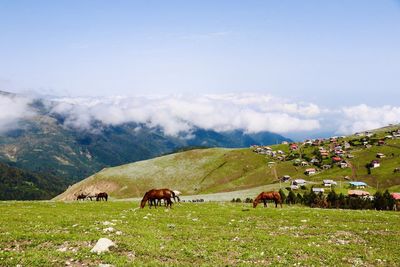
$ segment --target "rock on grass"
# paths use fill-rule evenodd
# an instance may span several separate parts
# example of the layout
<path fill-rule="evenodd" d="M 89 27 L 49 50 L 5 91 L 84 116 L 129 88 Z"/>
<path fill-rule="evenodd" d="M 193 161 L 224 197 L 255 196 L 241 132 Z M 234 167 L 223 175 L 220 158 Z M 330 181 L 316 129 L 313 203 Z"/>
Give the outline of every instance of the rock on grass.
<path fill-rule="evenodd" d="M 100 254 L 104 252 L 108 252 L 111 247 L 116 247 L 116 245 L 114 242 L 107 238 L 100 238 L 90 252 Z"/>

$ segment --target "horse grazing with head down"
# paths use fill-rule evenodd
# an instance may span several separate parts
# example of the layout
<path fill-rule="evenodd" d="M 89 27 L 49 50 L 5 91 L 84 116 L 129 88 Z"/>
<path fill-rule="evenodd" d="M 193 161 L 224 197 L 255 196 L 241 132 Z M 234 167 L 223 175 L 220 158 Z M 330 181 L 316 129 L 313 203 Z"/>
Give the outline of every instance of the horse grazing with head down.
<path fill-rule="evenodd" d="M 263 201 L 264 205 L 264 207 L 267 207 L 267 200 L 273 200 L 275 203 L 277 209 L 278 202 L 280 205 L 282 209 L 282 199 L 279 193 L 280 192 L 262 192 L 254 199 L 253 204 L 253 208 L 257 208 L 256 207 L 260 201 Z"/>
<path fill-rule="evenodd" d="M 76 196 L 76 200 L 85 200 L 86 199 L 88 195 L 82 192 L 77 195 Z"/>
<path fill-rule="evenodd" d="M 146 192 L 141 202 L 140 208 L 144 208 L 147 202 L 149 202 L 149 205 L 150 209 L 153 204 L 156 208 L 157 204 L 156 206 L 156 200 L 161 200 L 163 199 L 166 203 L 166 207 L 172 207 L 172 203 L 171 198 L 172 198 L 176 197 L 173 191 L 169 189 L 153 189 L 147 192 Z"/>
<path fill-rule="evenodd" d="M 108 194 L 105 192 L 101 192 L 95 195 L 96 199 L 96 201 L 104 200 L 107 201 L 108 199 Z"/>

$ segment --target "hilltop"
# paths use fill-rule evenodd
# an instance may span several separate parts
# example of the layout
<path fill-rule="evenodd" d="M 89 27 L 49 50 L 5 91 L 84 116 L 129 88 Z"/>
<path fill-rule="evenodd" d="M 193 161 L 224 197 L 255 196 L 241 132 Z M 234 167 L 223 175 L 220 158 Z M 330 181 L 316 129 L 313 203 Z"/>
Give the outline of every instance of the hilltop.
<path fill-rule="evenodd" d="M 287 143 L 269 146 L 254 146 L 250 148 L 236 149 L 213 148 L 209 149 L 198 149 L 169 155 L 157 158 L 105 169 L 74 185 L 55 199 L 64 200 L 73 199 L 76 192 L 108 191 L 113 198 L 123 198 L 140 197 L 147 189 L 166 187 L 179 190 L 188 195 L 237 191 L 275 184 L 274 188 L 289 187 L 289 182 L 279 184 L 280 179 L 286 174 L 293 179 L 306 179 L 311 185 L 320 186 L 323 179 L 332 179 L 338 182 L 337 190 L 347 192 L 348 181 L 365 181 L 369 186 L 366 190 L 373 192 L 377 189 L 385 189 L 398 190 L 400 186 L 400 173 L 393 171 L 400 166 L 400 139 L 396 138 L 399 129 L 397 125 L 344 137 L 336 137 L 328 139 L 305 140 L 299 143 Z M 368 167 L 373 160 L 379 160 L 380 166 L 376 168 Z M 309 175 L 307 169 L 314 169 L 316 173 Z M 385 157 L 377 159 L 378 153 L 382 153 Z"/>

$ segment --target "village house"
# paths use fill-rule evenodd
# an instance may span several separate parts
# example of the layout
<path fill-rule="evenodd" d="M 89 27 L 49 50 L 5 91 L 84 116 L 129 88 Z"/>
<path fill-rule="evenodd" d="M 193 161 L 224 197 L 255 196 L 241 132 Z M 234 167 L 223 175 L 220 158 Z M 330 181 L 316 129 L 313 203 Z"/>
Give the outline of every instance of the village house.
<path fill-rule="evenodd" d="M 385 145 L 385 141 L 383 140 L 379 140 L 378 142 L 378 146 L 380 146 Z"/>
<path fill-rule="evenodd" d="M 286 141 L 282 141 L 281 145 L 282 144 L 285 145 L 290 144 Z"/>
<path fill-rule="evenodd" d="M 298 145 L 294 143 L 295 144 L 291 144 L 290 147 L 291 150 L 297 150 L 298 149 Z"/>
<path fill-rule="evenodd" d="M 333 156 L 335 157 L 332 157 L 332 161 L 335 163 L 341 162 L 342 160 L 342 158 L 337 156 Z"/>
<path fill-rule="evenodd" d="M 344 169 L 342 168 L 348 168 L 348 163 L 346 162 L 341 162 L 340 164 L 340 168 Z"/>
<path fill-rule="evenodd" d="M 315 146 L 320 146 L 322 142 L 322 140 L 318 139 L 317 139 L 313 141 L 312 145 Z"/>
<path fill-rule="evenodd" d="M 331 169 L 332 165 L 328 164 L 326 164 L 321 167 L 323 170 Z"/>
<path fill-rule="evenodd" d="M 360 190 L 348 190 L 348 196 L 353 197 L 367 197 L 371 194 L 369 192 Z"/>
<path fill-rule="evenodd" d="M 314 188 L 316 187 L 312 188 L 312 191 L 317 194 L 322 193 L 324 193 L 324 188 Z"/>
<path fill-rule="evenodd" d="M 301 186 L 305 186 L 306 185 L 306 181 L 303 179 L 294 179 L 296 180 L 292 180 L 290 188 L 293 190 L 299 189 Z"/>
<path fill-rule="evenodd" d="M 350 159 L 355 157 L 353 156 L 355 155 L 350 154 L 346 154 L 348 155 L 346 157 Z"/>
<path fill-rule="evenodd" d="M 367 187 L 367 184 L 363 182 L 356 181 L 354 182 L 349 182 L 350 187 L 355 188 L 363 188 Z"/>
<path fill-rule="evenodd" d="M 397 132 L 393 132 L 392 135 L 394 138 L 399 138 L 400 136 L 400 134 L 398 130 Z"/>
<path fill-rule="evenodd" d="M 305 166 L 309 166 L 309 163 L 305 161 L 301 161 L 300 163 L 301 164 L 299 165 L 304 167 Z"/>
<path fill-rule="evenodd" d="M 395 200 L 395 203 L 393 207 L 393 210 L 398 210 L 396 211 L 400 210 L 400 193 L 391 193 L 392 198 Z"/>
<path fill-rule="evenodd" d="M 281 177 L 281 181 L 284 182 L 288 181 L 292 178 L 288 175 L 285 175 Z"/>
<path fill-rule="evenodd" d="M 306 169 L 304 173 L 307 175 L 312 175 L 316 174 L 316 169 L 314 168 L 310 168 Z"/>
<path fill-rule="evenodd" d="M 377 153 L 376 156 L 378 158 L 385 158 L 386 156 L 382 153 Z"/>
<path fill-rule="evenodd" d="M 304 145 L 308 145 L 311 146 L 313 142 L 310 140 L 306 140 L 304 143 Z"/>
<path fill-rule="evenodd" d="M 371 160 L 370 166 L 371 168 L 375 168 L 380 167 L 380 163 L 379 160 L 373 160 L 372 162 Z"/>
<path fill-rule="evenodd" d="M 336 186 L 337 184 L 338 183 L 330 179 L 327 180 L 323 180 L 323 185 L 326 187 L 331 187 L 332 185 Z"/>
<path fill-rule="evenodd" d="M 350 149 L 351 147 L 350 143 L 346 142 L 344 142 L 344 149 Z"/>

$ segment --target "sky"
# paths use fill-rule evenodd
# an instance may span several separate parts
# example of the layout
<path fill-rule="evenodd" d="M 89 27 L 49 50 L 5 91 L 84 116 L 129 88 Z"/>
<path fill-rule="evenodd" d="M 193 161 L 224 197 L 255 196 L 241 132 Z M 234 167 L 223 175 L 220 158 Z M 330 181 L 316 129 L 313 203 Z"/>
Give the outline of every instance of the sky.
<path fill-rule="evenodd" d="M 236 1 L 68 1 L 30 1 L 0 0 L 0 90 L 21 93 L 31 92 L 63 98 L 73 98 L 86 97 L 85 104 L 101 97 L 111 99 L 120 95 L 134 100 L 142 95 L 149 104 L 155 95 L 157 99 L 168 96 L 170 101 L 194 99 L 213 99 L 211 106 L 220 105 L 219 98 L 229 95 L 228 99 L 246 98 L 249 94 L 261 98 L 275 99 L 273 105 L 317 106 L 319 113 L 312 115 L 319 125 L 309 121 L 309 115 L 297 114 L 295 118 L 302 118 L 311 123 L 304 131 L 314 130 L 323 131 L 324 125 L 328 125 L 334 114 L 340 113 L 340 118 L 391 113 L 390 118 L 386 120 L 375 119 L 368 126 L 379 126 L 384 122 L 399 122 L 398 112 L 400 95 L 400 1 L 388 0 L 347 0 L 323 1 L 316 0 Z M 346 132 L 363 127 L 354 127 L 355 119 L 353 124 L 345 126 L 338 124 L 328 131 Z M 286 133 L 288 128 L 282 127 L 278 132 Z M 272 105 L 270 100 L 257 105 Z M 279 109 L 280 114 L 293 115 Z M 264 110 L 261 106 L 257 106 L 256 111 Z M 364 114 L 350 114 L 356 111 Z"/>

